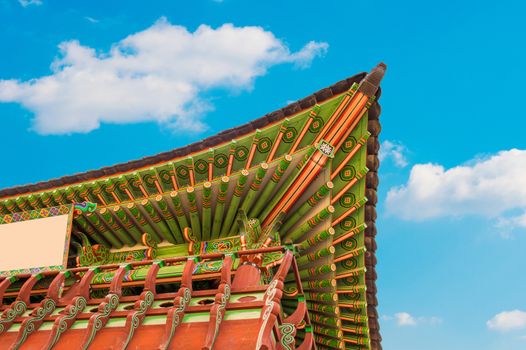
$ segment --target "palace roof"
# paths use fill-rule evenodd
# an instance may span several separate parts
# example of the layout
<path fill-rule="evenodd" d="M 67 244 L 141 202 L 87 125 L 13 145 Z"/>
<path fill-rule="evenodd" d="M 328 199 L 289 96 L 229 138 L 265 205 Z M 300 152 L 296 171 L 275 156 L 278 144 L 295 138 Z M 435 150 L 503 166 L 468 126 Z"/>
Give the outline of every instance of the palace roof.
<path fill-rule="evenodd" d="M 355 75 L 267 115 L 187 146 L 138 160 L 38 183 L 0 190 L 0 226 L 58 215 L 70 215 L 71 238 L 66 248 L 64 265 L 0 272 L 0 343 L 15 348 L 45 343 L 48 348 L 89 347 L 115 341 L 116 349 L 154 344 L 167 349 L 184 342 L 188 349 L 237 347 L 227 340 L 245 331 L 244 343 L 258 349 L 264 345 L 273 348 L 272 337 L 280 344 L 277 348 L 311 349 L 313 341 L 319 349 L 381 349 L 376 296 L 376 213 L 380 122 L 379 85 L 386 67 L 380 63 L 372 72 Z M 194 340 L 202 335 L 205 340 L 202 344 Z M 52 303 L 53 307 L 46 312 L 45 303 Z"/>

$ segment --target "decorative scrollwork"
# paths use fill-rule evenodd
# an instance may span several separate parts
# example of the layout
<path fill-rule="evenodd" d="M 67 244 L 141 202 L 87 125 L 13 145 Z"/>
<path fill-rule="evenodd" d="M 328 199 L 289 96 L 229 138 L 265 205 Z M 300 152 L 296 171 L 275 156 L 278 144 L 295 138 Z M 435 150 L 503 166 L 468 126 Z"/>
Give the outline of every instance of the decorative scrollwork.
<path fill-rule="evenodd" d="M 85 298 L 81 296 L 76 296 L 73 300 L 72 304 L 68 305 L 62 312 L 62 316 L 56 319 L 53 328 L 50 340 L 45 348 L 46 349 L 50 349 L 57 343 L 61 336 L 65 331 L 69 329 L 74 322 L 78 314 L 85 308 L 87 303 Z"/>
<path fill-rule="evenodd" d="M 87 335 L 81 347 L 83 350 L 87 349 L 95 337 L 98 331 L 100 331 L 106 324 L 108 320 L 111 313 L 116 309 L 119 304 L 119 295 L 112 293 L 107 295 L 104 302 L 100 304 L 98 308 L 98 312 L 96 313 L 90 318 L 87 329 Z"/>
<path fill-rule="evenodd" d="M 80 215 L 80 214 L 90 212 L 90 213 L 95 211 L 97 207 L 97 204 L 91 202 L 85 201 L 81 203 L 76 203 L 74 204 L 75 214 Z"/>
<path fill-rule="evenodd" d="M 47 298 L 42 301 L 40 305 L 31 312 L 31 317 L 25 320 L 22 325 L 15 343 L 12 347 L 13 350 L 17 350 L 24 343 L 28 336 L 36 330 L 41 324 L 43 319 L 54 311 L 56 307 L 56 302 L 52 299 Z"/>
<path fill-rule="evenodd" d="M 210 346 L 211 349 L 214 343 L 217 338 L 219 331 L 220 326 L 225 312 L 227 302 L 230 298 L 230 286 L 227 284 L 223 284 L 223 293 L 216 294 L 216 304 L 214 308 L 212 308 L 211 312 L 215 311 L 214 313 L 215 323 L 215 327 L 214 332 Z"/>
<path fill-rule="evenodd" d="M 283 291 L 285 295 L 289 297 L 296 296 L 299 292 L 297 287 L 295 286 L 293 286 L 288 288 Z"/>
<path fill-rule="evenodd" d="M 144 245 L 148 247 L 148 248 L 146 252 L 146 258 L 151 259 L 155 259 L 157 256 L 157 250 L 158 246 L 156 241 L 151 233 L 145 232 L 142 236 L 142 241 Z"/>
<path fill-rule="evenodd" d="M 169 346 L 174 335 L 176 329 L 182 321 L 184 314 L 185 310 L 191 299 L 191 292 L 189 288 L 183 287 L 182 292 L 182 296 L 177 296 L 174 301 L 174 307 L 168 312 L 167 321 L 167 325 L 170 325 L 170 329 L 164 343 L 160 348 L 162 350 L 166 350 Z"/>
<path fill-rule="evenodd" d="M 294 349 L 294 345 L 295 341 L 294 335 L 296 331 L 296 329 L 294 325 L 290 323 L 285 323 L 278 327 L 281 335 L 280 343 L 285 350 L 290 350 Z"/>
<path fill-rule="evenodd" d="M 261 322 L 260 330 L 259 331 L 257 340 L 256 349 L 259 349 L 262 345 L 264 333 L 270 316 L 274 308 L 274 303 L 275 305 L 274 299 L 277 293 L 278 279 L 274 279 L 268 286 L 266 291 L 264 297 L 265 304 L 262 311 Z"/>
<path fill-rule="evenodd" d="M 16 318 L 21 315 L 26 311 L 27 307 L 26 303 L 22 301 L 15 301 L 8 309 L 3 312 L 0 318 L 0 334 L 1 334 L 8 330 Z"/>
<path fill-rule="evenodd" d="M 154 296 L 153 292 L 149 291 L 144 291 L 139 300 L 135 304 L 135 310 L 132 314 L 127 316 L 127 325 L 129 328 L 129 332 L 125 342 L 122 348 L 123 350 L 127 348 L 136 330 L 140 325 L 145 316 L 146 312 L 152 305 L 154 300 Z"/>

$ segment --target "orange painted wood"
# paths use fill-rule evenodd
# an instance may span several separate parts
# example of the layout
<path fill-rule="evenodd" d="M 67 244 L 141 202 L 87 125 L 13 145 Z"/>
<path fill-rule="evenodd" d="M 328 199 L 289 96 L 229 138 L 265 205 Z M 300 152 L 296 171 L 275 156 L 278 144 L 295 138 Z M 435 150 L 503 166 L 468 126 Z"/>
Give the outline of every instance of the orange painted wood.
<path fill-rule="evenodd" d="M 266 162 L 269 163 L 273 160 L 276 152 L 281 142 L 283 135 L 283 131 L 282 133 L 281 129 L 277 136 L 271 151 L 268 156 Z"/>
<path fill-rule="evenodd" d="M 289 152 L 291 154 L 293 154 L 299 146 L 299 145 L 303 139 L 304 136 L 308 130 L 313 121 L 313 119 L 314 118 L 310 117 L 309 118 L 304 126 L 302 130 L 296 139 L 292 147 Z"/>
<path fill-rule="evenodd" d="M 247 319 L 245 320 L 236 320 L 224 321 L 215 343 L 214 349 L 238 350 L 255 349 L 258 332 L 258 319 Z M 196 322 L 194 323 L 182 323 L 168 349 L 173 350 L 201 350 L 209 324 L 205 322 Z M 160 345 L 165 325 L 149 325 L 140 327 L 127 348 L 132 349 L 140 349 L 149 350 L 157 349 Z M 107 327 L 101 330 L 91 345 L 89 350 L 108 349 L 119 349 L 117 345 L 119 336 L 123 332 L 123 327 Z M 80 347 L 84 335 L 85 329 L 72 329 L 64 333 L 52 350 L 72 350 Z M 40 349 L 49 335 L 50 331 L 38 331 L 19 349 L 23 350 Z M 0 350 L 8 350 L 17 335 L 13 332 L 3 335 L 0 342 Z"/>
<path fill-rule="evenodd" d="M 261 277 L 261 270 L 257 267 L 251 264 L 245 264 L 238 267 L 236 271 L 235 277 L 232 284 L 232 290 L 235 291 L 242 288 L 248 288 L 258 286 L 260 285 Z"/>

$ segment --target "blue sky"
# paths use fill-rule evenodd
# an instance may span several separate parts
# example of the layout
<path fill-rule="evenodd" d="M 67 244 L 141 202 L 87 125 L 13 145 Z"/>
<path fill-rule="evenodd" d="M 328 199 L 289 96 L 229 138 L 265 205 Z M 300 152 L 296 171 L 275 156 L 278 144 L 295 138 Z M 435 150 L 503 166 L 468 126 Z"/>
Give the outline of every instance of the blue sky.
<path fill-rule="evenodd" d="M 526 259 L 526 176 L 526 146 L 522 83 L 526 78 L 526 60 L 524 16 L 526 5 L 518 1 L 475 1 L 430 3 L 419 1 L 333 1 L 330 6 L 311 1 L 250 1 L 140 2 L 136 1 L 82 2 L 0 0 L 0 116 L 4 154 L 0 169 L 0 188 L 52 178 L 134 159 L 179 147 L 251 120 L 353 74 L 369 69 L 382 60 L 388 64 L 381 101 L 383 154 L 378 223 L 378 285 L 384 349 L 461 349 L 526 350 Z M 152 91 L 129 90 L 125 80 L 110 82 L 120 96 L 106 96 L 105 84 L 97 85 L 102 95 L 90 101 L 82 89 L 81 74 L 96 78 L 108 73 L 133 73 L 138 82 L 165 71 L 172 75 L 155 83 Z M 188 39 L 187 61 L 155 60 L 170 50 L 169 42 L 174 38 Z M 198 59 L 208 60 L 223 75 L 198 77 L 191 66 Z M 247 46 L 225 49 L 223 39 L 231 37 L 246 39 Z M 99 125 L 93 118 L 106 105 L 116 107 Z M 180 101 L 162 97 L 162 86 L 179 91 Z M 213 46 L 206 55 L 195 50 L 196 43 Z M 142 115 L 131 115 L 126 104 L 143 111 Z M 142 46 L 157 33 L 155 47 Z M 137 63 L 126 58 L 128 54 L 145 58 Z M 152 105 L 162 105 L 164 109 L 152 110 Z M 169 85 L 175 75 L 178 86 Z M 133 95 L 133 101 L 118 103 Z"/>

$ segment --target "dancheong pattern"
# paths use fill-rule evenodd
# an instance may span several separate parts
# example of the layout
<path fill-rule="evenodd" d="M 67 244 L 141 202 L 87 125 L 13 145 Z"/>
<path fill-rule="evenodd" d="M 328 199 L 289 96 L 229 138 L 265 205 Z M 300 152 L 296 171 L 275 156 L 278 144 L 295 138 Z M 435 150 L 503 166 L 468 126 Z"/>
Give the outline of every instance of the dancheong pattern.
<path fill-rule="evenodd" d="M 378 178 L 379 84 L 386 67 L 381 64 L 368 74 L 361 74 L 343 81 L 258 120 L 182 149 L 122 165 L 42 184 L 0 191 L 0 225 L 71 213 L 74 203 L 84 203 L 74 209 L 71 243 L 64 248 L 70 257 L 66 266 L 37 268 L 23 271 L 0 272 L 1 325 L 0 350 L 28 346 L 39 348 L 88 348 L 237 349 L 381 349 L 378 321 L 375 278 L 375 226 Z M 47 301 L 53 307 L 46 309 L 30 302 L 29 296 Z M 55 269 L 67 269 L 68 277 L 61 275 Z M 39 273 L 43 276 L 36 283 L 33 277 Z M 231 340 L 243 338 L 243 344 Z"/>
<path fill-rule="evenodd" d="M 18 212 L 11 214 L 7 214 L 0 217 L 0 224 L 8 224 L 16 222 L 31 220 L 56 216 L 69 214 L 72 209 L 72 205 L 61 205 L 59 206 L 32 210 L 30 211 Z"/>

